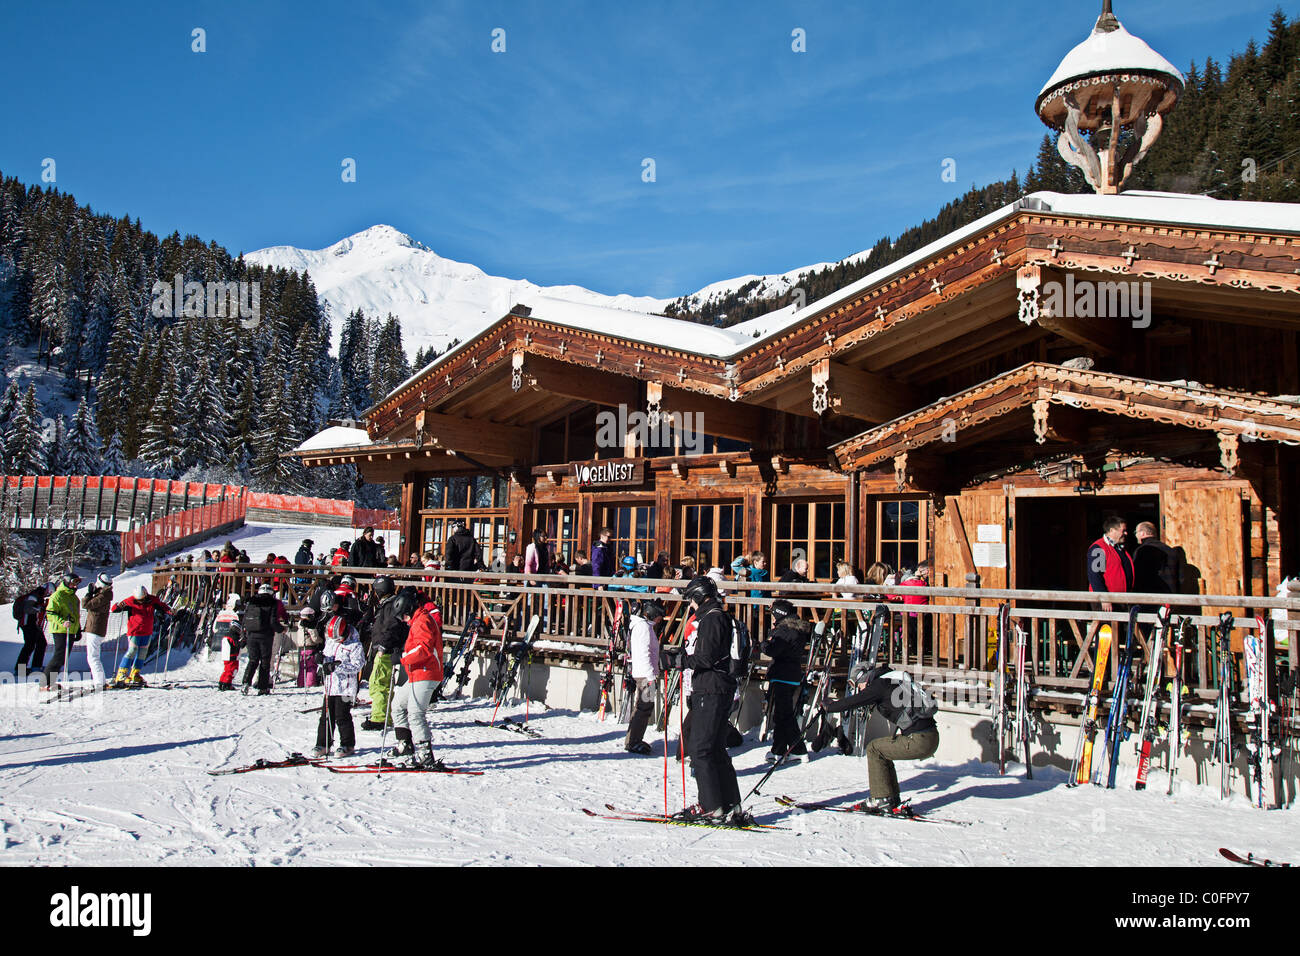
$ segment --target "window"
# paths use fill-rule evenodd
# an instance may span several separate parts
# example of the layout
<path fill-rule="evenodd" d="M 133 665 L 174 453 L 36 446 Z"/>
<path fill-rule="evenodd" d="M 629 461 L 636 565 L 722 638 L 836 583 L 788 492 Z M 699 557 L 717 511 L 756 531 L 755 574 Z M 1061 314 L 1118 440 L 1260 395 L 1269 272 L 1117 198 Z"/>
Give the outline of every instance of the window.
<path fill-rule="evenodd" d="M 923 500 L 882 500 L 877 502 L 877 537 L 876 560 L 886 563 L 895 570 L 912 569 L 926 556 L 925 544 L 927 540 L 926 511 Z"/>
<path fill-rule="evenodd" d="M 618 506 L 605 505 L 600 507 L 600 518 L 596 531 L 603 527 L 609 527 L 613 532 L 610 542 L 616 561 L 626 554 L 632 555 L 639 561 L 649 561 L 654 559 L 656 545 L 655 522 L 655 509 L 654 505 Z"/>
<path fill-rule="evenodd" d="M 835 580 L 834 563 L 842 559 L 845 552 L 845 506 L 842 500 L 813 502 L 779 502 L 773 504 L 772 524 L 773 532 L 770 568 L 774 578 L 783 574 L 798 556 L 806 557 L 809 562 L 809 580 Z"/>
<path fill-rule="evenodd" d="M 427 479 L 424 488 L 423 510 L 449 510 L 505 508 L 508 502 L 510 480 L 492 475 L 471 476 L 436 476 Z"/>
<path fill-rule="evenodd" d="M 540 528 L 545 534 L 553 555 L 557 555 L 568 564 L 572 563 L 577 541 L 576 527 L 577 509 L 572 507 L 538 509 L 534 511 L 532 529 Z M 520 548 L 525 548 L 531 541 L 531 531 L 529 537 Z"/>
<path fill-rule="evenodd" d="M 422 524 L 421 541 L 422 551 L 431 551 L 437 560 L 441 561 L 450 532 L 450 522 L 457 517 L 463 520 L 481 547 L 485 563 L 490 565 L 498 555 L 504 560 L 507 536 L 506 517 L 502 515 L 488 515 L 480 513 L 469 512 L 459 515 L 445 514 L 425 517 Z"/>
<path fill-rule="evenodd" d="M 743 551 L 743 504 L 726 503 L 683 505 L 680 510 L 677 545 L 680 552 L 677 558 L 687 555 L 694 556 L 697 568 L 706 571 L 714 565 L 728 571 L 732 562 Z"/>

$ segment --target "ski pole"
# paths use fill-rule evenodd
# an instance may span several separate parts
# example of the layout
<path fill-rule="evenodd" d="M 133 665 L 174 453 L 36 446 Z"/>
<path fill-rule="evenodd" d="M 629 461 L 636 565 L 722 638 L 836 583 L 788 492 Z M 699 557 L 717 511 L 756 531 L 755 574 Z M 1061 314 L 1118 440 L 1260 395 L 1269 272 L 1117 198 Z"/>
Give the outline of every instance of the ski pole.
<path fill-rule="evenodd" d="M 759 793 L 760 789 L 772 775 L 784 762 L 794 748 L 802 740 L 802 735 L 796 735 L 784 753 L 773 764 L 759 781 L 741 801 L 742 806 L 753 796 Z M 812 718 L 814 720 L 825 714 L 824 708 L 819 708 Z"/>
<path fill-rule="evenodd" d="M 666 734 L 663 743 L 663 781 L 664 813 L 665 817 L 669 815 L 668 803 L 668 759 L 667 755 L 668 749 Z M 663 696 L 664 706 L 669 706 L 668 697 L 668 677 L 667 670 L 663 671 Z"/>
<path fill-rule="evenodd" d="M 388 693 L 385 702 L 384 726 L 381 734 L 380 765 L 384 764 L 384 749 L 387 732 L 391 719 L 396 674 L 398 662 L 394 661 L 390 669 L 390 673 Z"/>

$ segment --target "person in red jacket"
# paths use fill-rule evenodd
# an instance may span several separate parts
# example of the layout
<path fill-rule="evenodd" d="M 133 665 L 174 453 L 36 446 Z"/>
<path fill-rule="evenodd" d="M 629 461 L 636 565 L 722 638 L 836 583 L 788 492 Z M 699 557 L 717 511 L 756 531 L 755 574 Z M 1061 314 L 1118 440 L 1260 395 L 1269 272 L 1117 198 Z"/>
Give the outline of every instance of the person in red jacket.
<path fill-rule="evenodd" d="M 277 571 L 274 576 L 274 584 L 277 594 L 283 597 L 287 597 L 288 593 L 288 575 L 283 571 Z M 278 555 L 273 558 L 273 562 L 277 567 L 282 566 L 287 569 L 290 563 L 285 555 Z"/>
<path fill-rule="evenodd" d="M 441 769 L 443 765 L 432 753 L 426 715 L 434 689 L 443 676 L 443 652 L 441 611 L 435 603 L 429 602 L 416 609 L 416 597 L 412 591 L 405 589 L 391 600 L 398 602 L 393 613 L 410 627 L 400 662 L 398 681 L 399 688 L 392 709 L 394 732 L 398 742 L 387 756 L 398 757 L 411 756 L 411 766 L 427 769 Z"/>
<path fill-rule="evenodd" d="M 145 657 L 149 641 L 155 629 L 155 614 L 159 611 L 170 616 L 172 610 L 156 597 L 150 594 L 144 585 L 140 585 L 132 596 L 112 606 L 110 612 L 115 613 L 124 611 L 128 615 L 126 632 L 128 637 L 129 646 L 119 665 L 113 686 L 119 688 L 129 686 L 142 687 L 145 683 L 139 672 L 139 666 Z"/>
<path fill-rule="evenodd" d="M 1087 573 L 1090 591 L 1101 593 L 1123 593 L 1132 591 L 1135 574 L 1133 561 L 1125 549 L 1126 521 L 1118 516 L 1111 516 L 1103 523 L 1103 535 L 1089 548 Z M 1114 611 L 1112 602 L 1100 601 L 1096 604 L 1101 611 Z"/>

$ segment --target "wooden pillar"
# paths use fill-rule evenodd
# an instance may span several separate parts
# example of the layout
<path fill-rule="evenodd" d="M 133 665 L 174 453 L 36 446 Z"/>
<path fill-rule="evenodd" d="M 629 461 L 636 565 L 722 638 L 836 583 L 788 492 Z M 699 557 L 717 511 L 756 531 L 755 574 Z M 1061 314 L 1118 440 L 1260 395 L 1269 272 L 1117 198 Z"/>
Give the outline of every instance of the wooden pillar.
<path fill-rule="evenodd" d="M 590 493 L 580 492 L 578 496 L 577 515 L 577 549 L 584 551 L 590 559 L 592 545 L 598 539 L 597 530 L 594 526 L 593 500 Z"/>
<path fill-rule="evenodd" d="M 416 493 L 416 483 L 419 479 L 419 473 L 412 472 L 404 475 L 400 502 L 399 521 L 402 537 L 399 560 L 404 566 L 408 563 L 413 547 L 418 550 L 421 546 L 416 511 L 414 504 Z"/>
<path fill-rule="evenodd" d="M 527 499 L 526 489 L 518 482 L 511 480 L 507 506 L 507 530 L 513 529 L 517 532 L 515 544 L 510 543 L 507 534 L 506 555 L 507 566 L 516 554 L 527 547 L 527 537 L 525 531 L 525 526 Z"/>
<path fill-rule="evenodd" d="M 761 487 L 750 485 L 744 493 L 744 546 L 749 553 L 763 549 L 764 533 L 766 529 L 765 522 L 766 518 Z M 772 556 L 768 554 L 769 574 L 772 570 Z"/>
<path fill-rule="evenodd" d="M 673 536 L 674 530 L 673 526 L 674 520 L 670 483 L 677 480 L 672 477 L 666 477 L 662 472 L 655 475 L 656 540 L 655 555 L 647 555 L 647 561 L 653 561 L 659 551 L 668 551 L 671 559 L 677 553 L 674 547 Z"/>

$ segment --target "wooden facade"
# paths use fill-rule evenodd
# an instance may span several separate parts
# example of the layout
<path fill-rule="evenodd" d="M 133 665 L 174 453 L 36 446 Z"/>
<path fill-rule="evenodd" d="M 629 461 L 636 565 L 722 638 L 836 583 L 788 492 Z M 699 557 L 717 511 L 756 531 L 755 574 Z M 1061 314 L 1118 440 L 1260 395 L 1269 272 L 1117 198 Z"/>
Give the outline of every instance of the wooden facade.
<path fill-rule="evenodd" d="M 615 542 L 648 562 L 661 549 L 675 562 L 692 550 L 708 565 L 760 548 L 777 576 L 797 548 L 807 552 L 816 580 L 834 580 L 834 560 L 843 558 L 860 571 L 879 559 L 898 567 L 930 561 L 935 585 L 1087 590 L 1083 558 L 1107 514 L 1152 521 L 1188 558 L 1188 592 L 1266 596 L 1300 569 L 1300 535 L 1295 492 L 1300 472 L 1300 209 L 1294 230 L 1207 226 L 1187 220 L 1188 199 L 1168 199 L 1178 216 L 1134 218 L 1124 197 L 1092 197 L 1088 213 L 1054 211 L 1051 194 L 1022 201 L 799 312 L 785 329 L 726 355 L 709 355 L 570 324 L 557 304 L 538 311 L 523 305 L 398 388 L 365 415 L 372 445 L 298 453 L 309 467 L 354 462 L 369 481 L 402 483 L 403 552 L 440 546 L 447 517 L 468 517 L 492 553 L 511 558 L 540 526 L 563 552 L 589 551 L 600 525 L 616 526 Z M 630 435 L 615 449 L 594 442 L 596 413 L 621 406 L 657 420 L 672 413 L 701 415 L 708 446 L 701 455 L 639 444 Z M 1139 283 L 1150 310 L 1140 320 L 1055 308 L 1049 289 L 1089 285 L 1113 299 L 1118 283 Z M 603 488 L 578 486 L 573 463 L 640 461 L 640 481 Z M 1201 200 L 1216 209 L 1232 208 L 1248 221 L 1251 205 Z"/>

